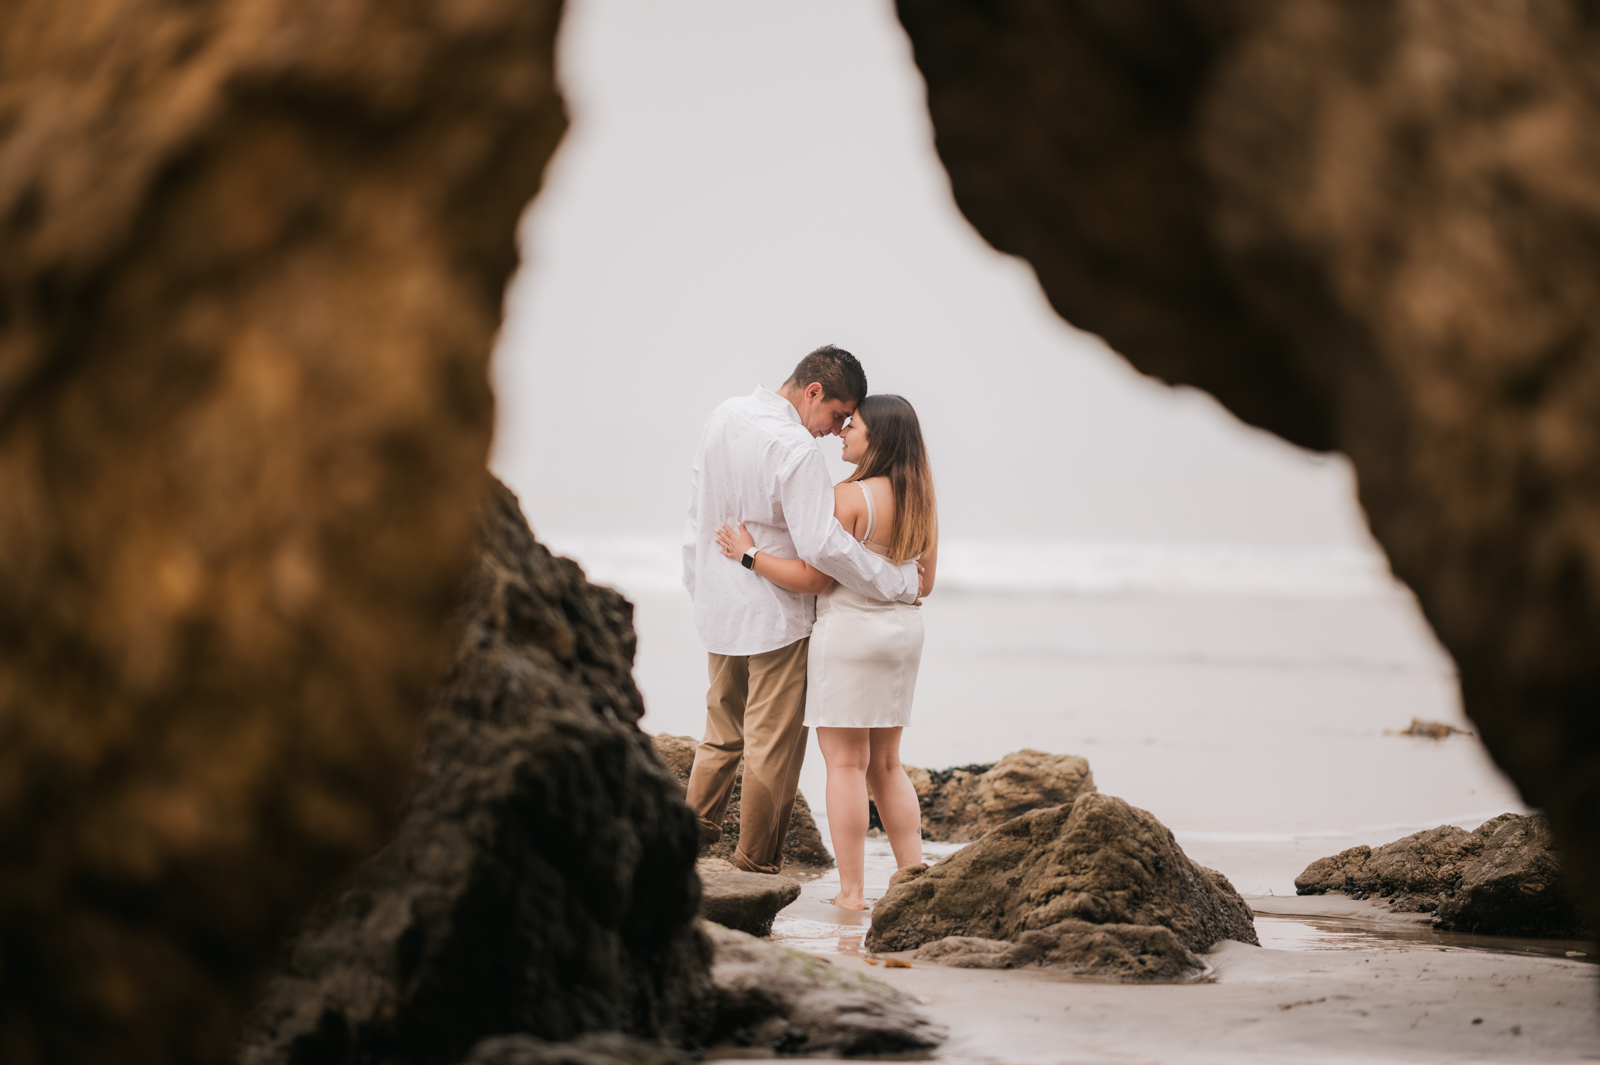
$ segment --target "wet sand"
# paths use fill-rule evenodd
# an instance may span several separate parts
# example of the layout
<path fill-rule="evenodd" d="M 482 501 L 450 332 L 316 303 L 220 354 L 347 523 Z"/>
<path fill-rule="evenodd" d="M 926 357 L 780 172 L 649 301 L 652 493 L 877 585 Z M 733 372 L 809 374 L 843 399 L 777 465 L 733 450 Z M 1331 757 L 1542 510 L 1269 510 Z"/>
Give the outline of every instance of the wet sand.
<path fill-rule="evenodd" d="M 1202 981 L 1183 985 L 1108 985 L 1039 970 L 997 972 L 953 969 L 917 962 L 909 969 L 888 969 L 861 950 L 870 917 L 826 904 L 837 889 L 837 874 L 793 871 L 807 877 L 801 899 L 778 916 L 773 940 L 828 957 L 837 965 L 875 975 L 918 997 L 951 1034 L 937 1061 L 994 1063 L 1153 1062 L 1198 1065 L 1226 1062 L 1600 1062 L 1600 971 L 1592 946 L 1583 943 L 1434 933 L 1425 915 L 1391 913 L 1383 905 L 1339 896 L 1251 898 L 1262 948 L 1226 941 L 1205 957 L 1212 970 Z M 871 840 L 868 861 L 869 897 L 881 897 L 894 863 L 883 840 Z M 930 860 L 959 849 L 953 845 L 928 845 Z"/>

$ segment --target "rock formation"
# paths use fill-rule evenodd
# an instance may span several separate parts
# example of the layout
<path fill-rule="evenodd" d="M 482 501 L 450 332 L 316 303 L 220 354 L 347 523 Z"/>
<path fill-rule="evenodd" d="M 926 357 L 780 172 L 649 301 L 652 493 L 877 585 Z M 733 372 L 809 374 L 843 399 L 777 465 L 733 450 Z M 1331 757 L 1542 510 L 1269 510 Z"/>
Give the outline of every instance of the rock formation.
<path fill-rule="evenodd" d="M 701 913 L 710 922 L 759 937 L 770 935 L 776 914 L 800 897 L 801 884 L 787 877 L 741 871 L 725 859 L 709 858 L 697 862 L 702 891 Z"/>
<path fill-rule="evenodd" d="M 1527 936 L 1576 937 L 1585 933 L 1580 912 L 1560 881 L 1560 863 L 1553 849 L 1548 823 L 1541 817 L 1504 814 L 1469 832 L 1454 826 L 1439 826 L 1378 847 L 1359 846 L 1312 863 L 1294 881 L 1301 896 L 1338 891 L 1359 899 L 1382 898 L 1398 912 L 1433 912 L 1435 926 L 1443 930 Z"/>
<path fill-rule="evenodd" d="M 1003 823 L 1032 810 L 1069 803 L 1096 790 L 1087 760 L 1080 757 L 1025 749 L 1008 754 L 999 762 L 931 770 L 907 766 L 906 771 L 917 793 L 922 815 L 922 832 L 924 839 L 953 842 L 970 842 Z M 874 808 L 871 823 L 881 827 Z"/>
<path fill-rule="evenodd" d="M 490 1037 L 479 1044 L 460 1065 L 690 1065 L 691 1059 L 688 1054 L 674 1048 L 613 1033 L 603 1033 L 583 1036 L 569 1042 L 553 1043 L 523 1034 Z"/>
<path fill-rule="evenodd" d="M 239 1065 L 331 1065 L 356 1060 L 400 1064 L 456 1062 L 487 1036 L 517 1032 L 553 1042 L 595 1032 L 618 1032 L 651 1041 L 698 1047 L 709 1033 L 713 1011 L 709 946 L 697 929 L 696 825 L 673 778 L 636 725 L 644 706 L 630 674 L 635 646 L 630 606 L 617 592 L 587 584 L 577 565 L 536 545 L 511 493 L 495 483 L 480 563 L 466 607 L 455 663 L 427 718 L 418 781 L 397 837 L 359 870 L 354 882 L 303 930 L 248 1028 Z"/>
<path fill-rule="evenodd" d="M 450 658 L 448 616 L 469 566 L 493 420 L 486 368 L 514 255 L 513 230 L 565 125 L 552 73 L 557 0 L 354 0 L 329 5 L 298 0 L 9 0 L 0 16 L 0 695 L 0 1058 L 11 1064 L 217 1062 L 228 1054 L 255 977 L 292 918 L 392 830 L 427 693 Z"/>
<path fill-rule="evenodd" d="M 1009 821 L 933 867 L 914 866 L 897 873 L 874 911 L 866 945 L 876 951 L 918 950 L 918 957 L 964 967 L 1006 968 L 1040 965 L 1118 980 L 1176 980 L 1200 974 L 1206 966 L 1197 956 L 1225 938 L 1258 944 L 1250 910 L 1225 877 L 1188 859 L 1170 832 L 1151 815 L 1109 795 L 1086 794 L 1071 804 L 1034 811 Z"/>
<path fill-rule="evenodd" d="M 818 868 L 833 868 L 834 862 L 831 853 L 824 844 L 808 803 L 803 794 L 798 794 L 781 854 L 784 864 Z M 690 737 L 659 734 L 653 738 L 657 752 L 676 775 L 681 785 L 686 788 L 698 741 Z M 743 769 L 741 765 L 722 828 L 722 838 L 715 843 L 704 845 L 701 850 L 701 857 L 731 860 L 739 839 L 740 801 Z"/>
<path fill-rule="evenodd" d="M 1591 723 L 1600 692 L 1600 247 L 1600 22 L 1587 0 L 1489 4 L 1471 0 L 1354 4 L 1342 0 L 1098 2 L 1094 0 L 897 0 L 926 88 L 937 144 L 960 208 L 991 245 L 1030 261 L 1049 300 L 1067 321 L 1099 334 L 1143 372 L 1208 390 L 1240 417 L 1308 448 L 1343 450 L 1358 470 L 1360 497 L 1374 533 L 1458 665 L 1465 705 L 1487 747 L 1533 806 L 1546 810 L 1592 921 L 1600 922 L 1600 734 Z"/>
<path fill-rule="evenodd" d="M 716 1043 L 723 1046 L 750 1047 L 786 1055 L 846 1056 L 905 1054 L 928 1051 L 945 1040 L 945 1030 L 927 1020 L 911 997 L 868 975 L 838 970 L 825 958 L 767 943 L 740 932 L 707 925 L 716 952 L 713 973 L 717 998 Z"/>

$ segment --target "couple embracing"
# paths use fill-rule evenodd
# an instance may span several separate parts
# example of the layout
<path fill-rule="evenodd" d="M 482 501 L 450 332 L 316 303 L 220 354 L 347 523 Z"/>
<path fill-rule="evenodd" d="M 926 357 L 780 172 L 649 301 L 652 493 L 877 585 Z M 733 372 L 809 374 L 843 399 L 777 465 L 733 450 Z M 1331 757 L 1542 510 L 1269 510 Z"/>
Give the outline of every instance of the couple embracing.
<path fill-rule="evenodd" d="M 710 660 L 706 737 L 696 750 L 687 796 L 706 842 L 717 840 L 742 757 L 744 764 L 737 866 L 751 872 L 778 873 L 810 727 L 815 728 L 827 768 L 827 820 L 842 883 L 835 905 L 864 909 L 863 874 L 869 786 L 900 868 L 921 862 L 920 814 L 916 794 L 898 759 L 901 733 L 909 718 L 923 641 L 919 603 L 932 590 L 936 566 L 937 520 L 931 475 L 916 414 L 907 400 L 893 395 L 869 396 L 861 364 L 849 352 L 827 345 L 807 355 L 776 393 L 763 387 L 719 406 L 706 423 L 697 454 L 683 551 L 685 584 L 693 600 L 696 624 Z M 844 461 L 857 466 L 854 475 L 833 486 L 816 438 L 841 435 Z"/>

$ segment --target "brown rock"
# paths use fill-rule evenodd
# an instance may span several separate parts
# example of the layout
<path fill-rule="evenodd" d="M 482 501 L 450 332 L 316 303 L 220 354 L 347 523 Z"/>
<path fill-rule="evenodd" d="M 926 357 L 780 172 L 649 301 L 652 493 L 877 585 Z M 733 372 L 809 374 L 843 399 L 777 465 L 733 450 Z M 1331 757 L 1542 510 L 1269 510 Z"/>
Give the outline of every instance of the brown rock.
<path fill-rule="evenodd" d="M 966 842 L 1030 810 L 1070 803 L 1080 795 L 1094 793 L 1095 787 L 1088 762 L 1080 757 L 1025 749 L 1008 754 L 998 762 L 934 770 L 905 767 L 916 791 L 922 814 L 923 838 L 937 841 Z"/>
<path fill-rule="evenodd" d="M 1209 391 L 1241 418 L 1309 448 L 1343 450 L 1353 461 L 1370 527 L 1459 667 L 1465 706 L 1488 748 L 1533 806 L 1546 810 L 1592 920 L 1600 923 L 1600 733 L 1591 724 L 1600 687 L 1600 246 L 1592 235 L 1600 225 L 1600 23 L 1580 0 L 1501 5 L 1462 0 L 1374 5 L 1321 0 L 1108 3 L 1085 0 L 897 0 L 925 84 L 938 148 L 960 208 L 990 244 L 1030 261 L 1048 298 L 1067 321 L 1098 334 L 1142 371 Z"/>
<path fill-rule="evenodd" d="M 1542 817 L 1502 814 L 1471 832 L 1452 826 L 1439 826 L 1376 848 L 1358 847 L 1312 863 L 1294 882 L 1301 895 L 1340 892 L 1359 899 L 1387 899 L 1391 909 L 1403 912 L 1436 912 L 1435 925 L 1444 930 L 1513 935 L 1569 938 L 1584 934 L 1584 921 L 1561 881 L 1560 865 L 1547 824 Z"/>
<path fill-rule="evenodd" d="M 742 932 L 707 925 L 707 932 L 716 949 L 712 973 L 718 1001 L 714 1045 L 757 1048 L 786 1055 L 845 1056 L 907 1054 L 930 1051 L 946 1039 L 945 1029 L 929 1021 L 912 998 L 882 980 L 836 968 L 825 958 L 762 941 Z"/>
<path fill-rule="evenodd" d="M 1031 812 L 1007 822 L 931 868 L 919 866 L 899 871 L 875 909 L 866 945 L 877 952 L 919 949 L 918 957 L 973 967 L 1046 966 L 1119 980 L 1172 980 L 1198 975 L 1206 966 L 1196 957 L 1224 938 L 1258 943 L 1249 909 L 1224 876 L 1191 862 L 1156 818 L 1112 796 L 1088 794 L 1071 804 Z"/>
<path fill-rule="evenodd" d="M 449 615 L 469 566 L 493 418 L 486 368 L 514 255 L 514 228 L 565 125 L 552 74 L 556 0 L 159 3 L 149 0 L 10 0 L 0 18 L 0 651 L 0 1057 L 9 1062 L 217 1062 L 229 1053 L 254 980 L 293 916 L 392 830 L 427 693 L 450 658 Z"/>
<path fill-rule="evenodd" d="M 552 1043 L 523 1034 L 492 1037 L 477 1045 L 461 1065 L 690 1065 L 691 1059 L 686 1053 L 673 1047 L 612 1033 L 583 1036 L 570 1042 Z"/>
<path fill-rule="evenodd" d="M 832 854 L 824 844 L 808 803 L 803 794 L 798 794 L 781 854 L 785 865 L 826 869 L 834 866 Z M 676 775 L 681 785 L 686 788 L 698 741 L 690 737 L 656 734 L 653 739 L 657 752 Z M 731 860 L 739 840 L 740 802 L 743 770 L 742 765 L 722 827 L 722 836 L 717 842 L 701 846 L 701 857 Z"/>
<path fill-rule="evenodd" d="M 706 919 L 728 928 L 763 938 L 770 934 L 776 914 L 796 900 L 801 892 L 801 884 L 787 877 L 741 871 L 724 859 L 702 859 L 697 865 L 702 887 L 701 912 Z"/>
<path fill-rule="evenodd" d="M 1472 733 L 1460 729 L 1446 723 L 1429 721 L 1413 718 L 1407 728 L 1400 731 L 1400 735 L 1428 738 L 1438 740 L 1446 739 L 1452 735 L 1472 735 Z"/>
<path fill-rule="evenodd" d="M 324 908 L 292 944 L 287 965 L 273 979 L 245 1034 L 238 1065 L 340 1065 L 354 1060 L 416 1065 L 458 1061 L 486 1037 L 513 1032 L 557 1042 L 596 1032 L 619 1032 L 651 1041 L 697 1047 L 709 1034 L 713 1007 L 708 946 L 698 930 L 697 828 L 676 784 L 637 725 L 644 705 L 630 673 L 635 649 L 631 606 L 613 590 L 589 585 L 575 562 L 554 557 L 534 541 L 511 493 L 495 482 L 480 563 L 469 594 L 453 668 L 428 714 L 417 782 L 397 837 L 357 871 L 354 884 Z"/>

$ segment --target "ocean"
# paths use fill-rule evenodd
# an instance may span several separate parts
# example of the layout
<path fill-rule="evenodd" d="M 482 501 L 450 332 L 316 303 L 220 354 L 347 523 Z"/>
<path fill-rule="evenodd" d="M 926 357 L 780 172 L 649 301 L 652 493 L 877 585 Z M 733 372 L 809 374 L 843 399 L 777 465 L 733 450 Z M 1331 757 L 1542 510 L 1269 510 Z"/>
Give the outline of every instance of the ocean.
<path fill-rule="evenodd" d="M 953 541 L 942 546 L 938 588 L 924 604 L 926 640 L 912 723 L 903 736 L 904 761 L 931 768 L 991 761 L 1022 747 L 1087 757 L 1099 789 L 1154 813 L 1193 858 L 1226 874 L 1244 895 L 1294 894 L 1293 879 L 1310 861 L 1356 844 L 1379 844 L 1447 822 L 1470 828 L 1499 813 L 1527 809 L 1472 735 L 1436 740 L 1398 735 L 1414 717 L 1472 729 L 1462 712 L 1453 664 L 1429 631 L 1410 592 L 1390 576 L 1381 555 L 1358 550 L 1022 541 Z M 687 595 L 678 583 L 678 545 L 666 542 L 552 537 L 551 549 L 577 559 L 596 582 L 616 586 L 635 603 L 639 646 L 635 675 L 646 702 L 645 730 L 699 736 L 704 724 L 705 665 Z M 822 759 L 812 739 L 801 783 L 826 831 Z"/>

